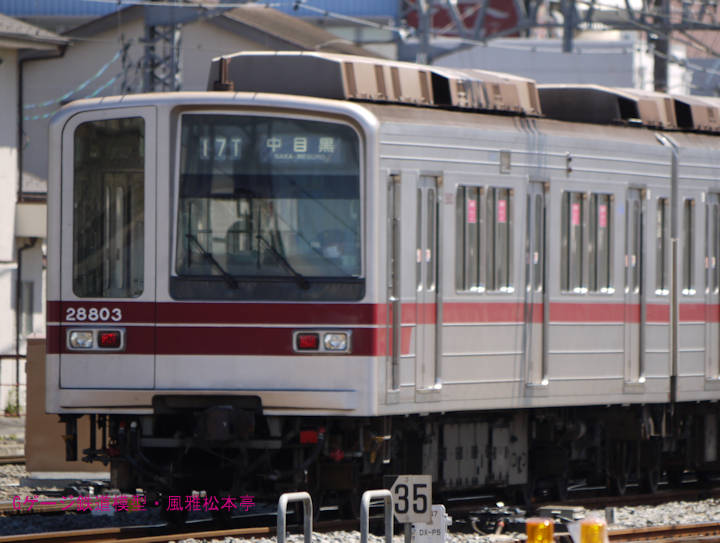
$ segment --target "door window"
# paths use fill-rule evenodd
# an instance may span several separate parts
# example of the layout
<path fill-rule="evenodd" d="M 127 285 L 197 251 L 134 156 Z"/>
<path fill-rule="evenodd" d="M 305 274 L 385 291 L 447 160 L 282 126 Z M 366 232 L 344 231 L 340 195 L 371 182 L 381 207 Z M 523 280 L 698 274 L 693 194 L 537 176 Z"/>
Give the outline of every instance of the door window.
<path fill-rule="evenodd" d="M 144 288 L 144 182 L 145 178 L 144 141 L 145 123 L 142 117 L 85 122 L 77 127 L 74 136 L 73 246 L 73 293 L 79 297 L 133 298 L 142 295 Z"/>

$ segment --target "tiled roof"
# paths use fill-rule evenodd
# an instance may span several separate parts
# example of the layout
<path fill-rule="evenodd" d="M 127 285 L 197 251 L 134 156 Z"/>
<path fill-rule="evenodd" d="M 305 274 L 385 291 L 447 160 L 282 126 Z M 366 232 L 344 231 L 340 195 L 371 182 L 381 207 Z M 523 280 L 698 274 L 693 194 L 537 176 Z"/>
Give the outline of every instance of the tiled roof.
<path fill-rule="evenodd" d="M 57 34 L 8 16 L 0 14 L 0 39 L 10 39 L 20 43 L 29 41 L 28 46 L 32 44 L 61 45 L 68 43 L 68 40 Z"/>
<path fill-rule="evenodd" d="M 285 14 L 277 10 L 257 4 L 248 4 L 240 7 L 223 12 L 207 21 L 237 34 L 245 33 L 249 38 L 264 43 L 269 50 L 307 50 L 377 57 L 377 55 L 300 18 Z M 144 12 L 142 6 L 130 6 L 117 12 L 95 19 L 64 34 L 69 38 L 85 37 L 116 28 L 121 17 L 123 22 L 142 18 Z"/>
<path fill-rule="evenodd" d="M 368 56 L 377 56 L 377 55 L 300 18 L 282 13 L 277 10 L 258 4 L 248 4 L 225 12 L 222 17 L 266 34 L 287 43 L 294 48 L 305 50 Z"/>

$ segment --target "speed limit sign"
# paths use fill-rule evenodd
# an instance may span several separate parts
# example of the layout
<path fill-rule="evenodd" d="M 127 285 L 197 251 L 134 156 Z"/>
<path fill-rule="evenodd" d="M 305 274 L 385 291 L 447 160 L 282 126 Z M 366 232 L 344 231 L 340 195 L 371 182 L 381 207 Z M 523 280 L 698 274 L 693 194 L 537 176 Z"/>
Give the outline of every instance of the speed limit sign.
<path fill-rule="evenodd" d="M 395 480 L 390 489 L 393 496 L 394 512 L 396 520 L 400 523 L 414 523 L 418 522 L 431 523 L 432 519 L 432 477 L 428 475 L 400 475 Z"/>

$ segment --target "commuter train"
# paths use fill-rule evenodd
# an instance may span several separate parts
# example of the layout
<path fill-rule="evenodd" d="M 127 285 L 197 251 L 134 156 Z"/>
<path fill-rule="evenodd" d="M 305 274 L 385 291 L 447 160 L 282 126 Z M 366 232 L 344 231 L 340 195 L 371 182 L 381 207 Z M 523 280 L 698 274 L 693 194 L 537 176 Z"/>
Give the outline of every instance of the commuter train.
<path fill-rule="evenodd" d="M 48 261 L 47 410 L 66 422 L 67 457 L 110 463 L 114 484 L 126 491 L 140 487 L 163 495 L 193 490 L 271 497 L 284 490 L 308 489 L 319 499 L 353 503 L 359 489 L 381 484 L 384 474 L 431 473 L 436 492 L 460 492 L 483 488 L 564 494 L 570 479 L 606 484 L 618 494 L 635 482 L 652 491 L 662 478 L 677 484 L 691 471 L 703 480 L 718 469 L 720 357 L 720 109 L 714 100 L 587 86 L 542 86 L 514 76 L 319 53 L 241 53 L 214 60 L 207 91 L 109 97 L 75 102 L 64 107 L 51 122 Z M 90 414 L 92 442 L 77 444 L 77 420 Z"/>

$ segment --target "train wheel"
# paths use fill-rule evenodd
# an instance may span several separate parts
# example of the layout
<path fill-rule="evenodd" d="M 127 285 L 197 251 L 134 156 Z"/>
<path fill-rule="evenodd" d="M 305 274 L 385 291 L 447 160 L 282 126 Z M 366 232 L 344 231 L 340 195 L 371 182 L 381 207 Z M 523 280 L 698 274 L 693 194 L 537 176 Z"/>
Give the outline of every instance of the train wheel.
<path fill-rule="evenodd" d="M 227 509 L 212 510 L 212 519 L 218 526 L 226 528 L 232 526 L 232 510 L 225 508 Z"/>
<path fill-rule="evenodd" d="M 161 502 L 161 517 L 170 527 L 177 528 L 185 526 L 188 516 L 188 511 L 181 506 L 180 509 L 176 509 L 176 504 L 170 502 L 169 496 L 164 496 Z"/>
<path fill-rule="evenodd" d="M 682 466 L 672 465 L 667 468 L 667 477 L 669 485 L 673 488 L 678 488 L 682 486 L 683 482 L 683 475 L 684 471 Z"/>
<path fill-rule="evenodd" d="M 568 497 L 568 478 L 566 474 L 557 478 L 553 480 L 554 489 L 553 494 L 555 499 L 561 501 L 565 501 Z"/>
<path fill-rule="evenodd" d="M 640 463 L 641 469 L 640 477 L 641 491 L 649 493 L 656 493 L 660 479 L 662 470 L 662 442 L 658 439 L 652 439 L 643 443 L 641 447 Z"/>
<path fill-rule="evenodd" d="M 610 452 L 608 460 L 608 469 L 607 473 L 608 479 L 608 488 L 611 494 L 618 496 L 622 496 L 626 493 L 631 471 L 631 464 L 630 443 L 623 441 L 613 441 L 610 446 Z"/>
<path fill-rule="evenodd" d="M 644 469 L 641 478 L 641 488 L 643 492 L 649 493 L 653 494 L 657 492 L 661 474 L 660 467 L 658 466 L 649 466 Z"/>

